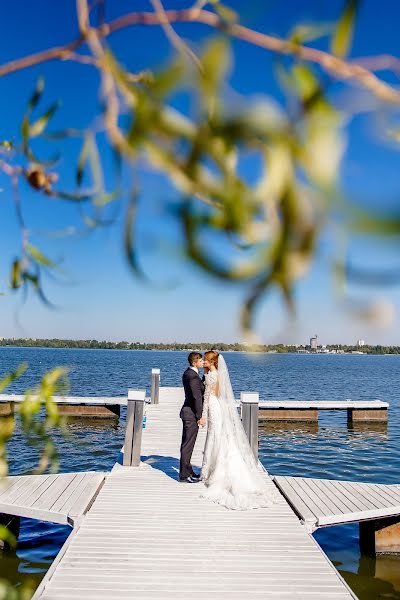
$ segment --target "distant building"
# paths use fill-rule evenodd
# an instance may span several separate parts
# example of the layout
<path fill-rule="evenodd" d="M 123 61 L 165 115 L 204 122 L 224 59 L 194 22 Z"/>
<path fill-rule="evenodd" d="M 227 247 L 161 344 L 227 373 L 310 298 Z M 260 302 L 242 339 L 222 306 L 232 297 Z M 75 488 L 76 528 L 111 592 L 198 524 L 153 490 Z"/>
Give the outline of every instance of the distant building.
<path fill-rule="evenodd" d="M 357 347 L 360 347 L 358 348 L 365 346 L 365 341 L 363 339 L 359 339 L 357 342 Z"/>
<path fill-rule="evenodd" d="M 314 335 L 316 336 L 311 337 L 310 340 L 310 346 L 311 350 L 312 350 L 316 351 L 318 346 L 318 341 L 317 334 Z"/>

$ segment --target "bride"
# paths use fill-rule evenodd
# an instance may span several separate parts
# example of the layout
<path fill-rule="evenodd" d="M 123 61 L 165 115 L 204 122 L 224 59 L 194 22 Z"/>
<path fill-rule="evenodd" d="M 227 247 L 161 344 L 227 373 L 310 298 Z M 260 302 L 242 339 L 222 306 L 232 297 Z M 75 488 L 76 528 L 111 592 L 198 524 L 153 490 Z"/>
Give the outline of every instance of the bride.
<path fill-rule="evenodd" d="M 204 354 L 204 366 L 208 371 L 205 376 L 205 388 L 202 418 L 198 423 L 202 426 L 208 425 L 208 429 L 201 474 L 201 478 L 206 488 L 202 496 L 231 509 L 238 510 L 244 510 L 270 506 L 277 502 L 279 496 L 268 481 L 266 473 L 259 465 L 253 454 L 239 416 L 237 410 L 228 370 L 226 363 L 222 355 L 214 351 L 209 351 Z"/>

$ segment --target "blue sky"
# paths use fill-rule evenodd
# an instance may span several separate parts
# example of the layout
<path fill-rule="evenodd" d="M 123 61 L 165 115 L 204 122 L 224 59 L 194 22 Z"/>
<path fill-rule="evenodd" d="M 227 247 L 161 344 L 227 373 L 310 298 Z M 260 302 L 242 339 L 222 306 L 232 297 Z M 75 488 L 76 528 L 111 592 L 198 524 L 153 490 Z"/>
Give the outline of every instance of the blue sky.
<path fill-rule="evenodd" d="M 142 243 L 141 260 L 151 278 L 167 286 L 148 286 L 132 277 L 123 257 L 120 220 L 111 228 L 94 232 L 90 237 L 50 237 L 42 231 L 56 231 L 81 223 L 76 209 L 68 203 L 50 201 L 28 189 L 23 190 L 23 209 L 34 240 L 45 253 L 62 262 L 64 274 L 58 282 L 46 281 L 46 292 L 57 308 L 51 311 L 32 296 L 23 304 L 18 296 L 8 294 L 0 297 L 0 337 L 46 337 L 157 341 L 239 341 L 238 314 L 245 293 L 242 287 L 232 287 L 215 281 L 184 260 L 178 252 L 179 229 L 171 216 L 164 214 L 165 198 L 173 198 L 174 190 L 161 176 L 146 170 L 139 173 L 141 184 L 141 205 L 137 232 Z M 322 343 L 353 342 L 360 337 L 372 343 L 400 344 L 399 310 L 400 306 L 400 285 L 387 288 L 360 287 L 352 291 L 359 297 L 373 301 L 385 298 L 394 304 L 396 315 L 388 327 L 379 329 L 368 324 L 343 307 L 329 269 L 335 247 L 328 232 L 321 241 L 319 254 L 309 275 L 297 288 L 297 321 L 289 321 L 278 294 L 274 292 L 265 299 L 258 313 L 256 325 L 261 339 L 266 342 L 305 343 L 311 334 L 317 333 Z M 45 104 L 62 97 L 62 106 L 54 120 L 53 128 L 85 127 L 98 107 L 98 77 L 90 67 L 69 62 L 53 62 L 0 79 L 2 106 L 0 121 L 1 139 L 18 138 L 20 121 L 28 98 L 39 75 L 44 75 L 46 82 Z M 366 115 L 360 115 L 351 123 L 342 175 L 346 192 L 360 201 L 398 211 L 398 151 L 392 147 L 381 145 L 376 131 Z M 2 7 L 0 46 L 1 63 L 73 39 L 77 32 L 74 0 L 37 0 L 34 4 L 17 0 Z M 299 3 L 265 0 L 250 3 L 236 0 L 227 3 L 242 13 L 244 23 L 264 32 L 284 36 L 296 22 L 335 21 L 343 3 L 336 0 L 307 0 Z M 398 53 L 398 30 L 400 6 L 396 1 L 382 0 L 378 16 L 375 0 L 361 2 L 352 56 Z M 237 41 L 234 45 L 235 64 L 230 84 L 245 102 L 256 96 L 269 95 L 283 99 L 272 77 L 272 55 Z M 120 32 L 111 39 L 113 48 L 133 71 L 161 64 L 172 52 L 160 28 L 139 27 Z M 20 235 L 7 180 L 1 175 L 1 192 L 0 289 L 5 292 L 10 262 L 19 253 Z M 373 265 L 398 265 L 398 239 L 382 244 L 355 240 L 352 244 L 354 260 Z M 182 24 L 176 27 L 178 33 L 199 47 L 211 32 L 203 26 Z M 59 167 L 64 188 L 73 186 L 74 166 L 72 158 L 77 147 L 71 142 Z M 120 0 L 109 3 L 107 19 L 136 8 L 150 9 L 148 2 Z M 107 175 L 111 175 L 111 160 L 105 151 L 103 157 Z M 183 8 L 187 2 L 164 2 L 166 7 Z M 382 73 L 390 82 L 399 83 L 392 74 Z M 249 163 L 247 175 L 251 177 L 252 167 Z"/>

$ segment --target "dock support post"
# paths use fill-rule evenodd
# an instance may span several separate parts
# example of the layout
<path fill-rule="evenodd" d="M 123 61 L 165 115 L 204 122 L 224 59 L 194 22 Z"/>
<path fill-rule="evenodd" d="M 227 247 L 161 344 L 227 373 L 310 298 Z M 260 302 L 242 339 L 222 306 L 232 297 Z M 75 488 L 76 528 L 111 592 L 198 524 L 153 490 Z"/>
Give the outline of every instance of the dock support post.
<path fill-rule="evenodd" d="M 125 437 L 123 464 L 125 466 L 140 466 L 141 446 L 145 394 L 145 390 L 128 390 L 128 396 Z"/>
<path fill-rule="evenodd" d="M 388 418 L 388 412 L 387 408 L 379 409 L 367 409 L 347 408 L 347 419 L 348 423 L 355 422 L 387 422 Z"/>
<path fill-rule="evenodd" d="M 256 459 L 258 460 L 258 422 L 259 400 L 259 394 L 254 392 L 241 392 L 240 400 L 241 404 L 241 414 L 243 426 Z"/>
<path fill-rule="evenodd" d="M 159 397 L 160 375 L 160 369 L 154 368 L 152 369 L 151 384 L 151 403 L 154 404 L 158 404 L 159 402 Z"/>
<path fill-rule="evenodd" d="M 400 516 L 396 516 L 363 522 L 359 523 L 359 532 L 360 550 L 362 554 L 373 556 L 376 554 L 400 554 Z"/>

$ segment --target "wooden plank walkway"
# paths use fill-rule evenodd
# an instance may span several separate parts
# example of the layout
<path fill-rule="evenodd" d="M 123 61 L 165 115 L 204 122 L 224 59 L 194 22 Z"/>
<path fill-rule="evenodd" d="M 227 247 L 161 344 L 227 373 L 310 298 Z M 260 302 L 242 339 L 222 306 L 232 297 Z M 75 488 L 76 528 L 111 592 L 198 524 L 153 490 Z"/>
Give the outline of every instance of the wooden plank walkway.
<path fill-rule="evenodd" d="M 7 477 L 1 480 L 0 489 L 0 512 L 7 514 L 63 524 L 76 525 L 89 508 L 98 490 L 104 481 L 106 474 L 97 472 L 85 472 L 81 473 L 74 473 L 50 475 L 36 475 Z"/>
<path fill-rule="evenodd" d="M 351 482 L 322 479 L 312 479 L 296 477 L 286 477 L 278 476 L 273 479 L 277 485 L 310 531 L 314 530 L 319 527 L 362 521 L 400 515 L 400 485 L 389 485 Z"/>
<path fill-rule="evenodd" d="M 179 411 L 182 401 L 182 389 L 161 390 L 160 404 L 147 406 L 147 426 L 143 433 L 141 466 L 137 468 L 116 466 L 106 480 L 88 513 L 69 538 L 35 594 L 35 600 L 89 600 L 94 599 L 181 600 L 254 600 L 264 598 L 291 600 L 349 600 L 355 597 L 315 541 L 308 533 L 284 498 L 272 508 L 241 512 L 231 511 L 200 498 L 202 484 L 182 484 L 177 481 L 181 430 Z M 200 469 L 206 432 L 201 429 L 194 453 L 194 464 Z"/>

